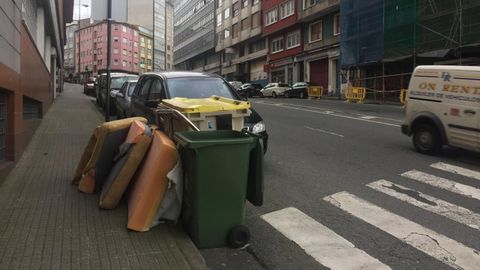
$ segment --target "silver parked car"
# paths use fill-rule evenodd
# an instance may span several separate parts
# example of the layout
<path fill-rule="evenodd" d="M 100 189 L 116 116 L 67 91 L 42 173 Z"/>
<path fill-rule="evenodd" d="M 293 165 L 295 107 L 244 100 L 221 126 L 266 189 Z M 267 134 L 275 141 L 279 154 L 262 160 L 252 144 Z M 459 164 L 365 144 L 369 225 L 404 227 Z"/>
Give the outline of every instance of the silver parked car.
<path fill-rule="evenodd" d="M 289 90 L 290 88 L 287 84 L 281 83 L 269 83 L 260 91 L 261 97 L 271 97 L 276 98 L 279 96 L 283 96 L 285 95 L 285 91 Z"/>

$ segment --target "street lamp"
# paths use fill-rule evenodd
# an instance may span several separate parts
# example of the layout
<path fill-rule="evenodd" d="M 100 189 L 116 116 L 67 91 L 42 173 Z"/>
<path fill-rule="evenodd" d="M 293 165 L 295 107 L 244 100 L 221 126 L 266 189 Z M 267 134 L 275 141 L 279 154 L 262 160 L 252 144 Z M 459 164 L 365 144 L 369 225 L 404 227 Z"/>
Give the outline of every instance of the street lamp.
<path fill-rule="evenodd" d="M 81 16 L 81 6 L 85 7 L 89 7 L 89 5 L 85 4 L 81 4 L 81 0 L 78 0 L 78 64 L 78 69 L 79 83 L 80 81 L 80 57 L 81 37 L 81 28 L 80 24 Z"/>

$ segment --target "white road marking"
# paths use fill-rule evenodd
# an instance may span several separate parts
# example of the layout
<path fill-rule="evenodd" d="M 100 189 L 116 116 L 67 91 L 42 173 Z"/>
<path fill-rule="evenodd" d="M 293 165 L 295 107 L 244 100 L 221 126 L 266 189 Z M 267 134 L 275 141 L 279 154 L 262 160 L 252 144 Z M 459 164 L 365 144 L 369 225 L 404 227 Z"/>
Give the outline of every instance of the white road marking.
<path fill-rule="evenodd" d="M 480 180 L 480 172 L 472 170 L 449 164 L 441 162 L 429 165 L 434 168 L 448 172 L 453 173 L 472 178 L 478 180 Z"/>
<path fill-rule="evenodd" d="M 279 107 L 295 110 L 320 114 L 338 117 L 343 118 L 371 123 L 379 124 L 394 127 L 400 127 L 400 125 L 383 122 L 355 117 L 348 116 L 335 113 L 331 113 L 331 112 L 327 113 L 324 111 L 313 110 L 301 108 L 299 108 L 284 104 L 282 105 L 267 103 L 262 103 L 265 105 Z"/>
<path fill-rule="evenodd" d="M 372 116 L 362 116 L 359 118 L 366 119 L 375 119 L 378 117 Z"/>
<path fill-rule="evenodd" d="M 480 215 L 470 210 L 450 203 L 428 195 L 422 193 L 382 179 L 366 185 L 373 189 L 423 209 L 450 219 L 468 226 L 475 229 L 480 230 Z"/>
<path fill-rule="evenodd" d="M 411 170 L 400 175 L 426 184 L 453 192 L 464 196 L 480 200 L 480 189 L 466 185 L 462 184 L 440 177 L 439 177 L 415 170 Z"/>
<path fill-rule="evenodd" d="M 336 133 L 320 129 L 314 128 L 307 126 L 303 126 L 307 129 L 314 131 L 318 131 L 318 132 L 327 134 L 340 137 L 343 138 L 344 138 L 344 135 L 343 135 Z"/>
<path fill-rule="evenodd" d="M 341 192 L 330 196 L 325 197 L 324 200 L 341 209 L 389 234 L 455 269 L 480 269 L 480 254 L 477 250 L 467 247 L 460 243 L 411 221 L 361 199 L 353 195 L 346 192 Z"/>
<path fill-rule="evenodd" d="M 391 269 L 375 258 L 372 257 L 362 250 L 357 248 L 351 243 L 337 234 L 333 231 L 316 221 L 296 208 L 291 207 L 263 215 L 261 217 L 286 237 L 296 243 L 317 261 L 323 265 L 332 269 Z"/>

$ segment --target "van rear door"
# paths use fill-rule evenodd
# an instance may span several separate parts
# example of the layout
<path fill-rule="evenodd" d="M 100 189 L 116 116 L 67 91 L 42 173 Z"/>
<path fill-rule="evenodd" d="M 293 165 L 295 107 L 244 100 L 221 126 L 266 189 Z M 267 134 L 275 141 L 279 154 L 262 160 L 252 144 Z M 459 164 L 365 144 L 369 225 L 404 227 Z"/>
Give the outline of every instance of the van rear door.
<path fill-rule="evenodd" d="M 480 73 L 467 70 L 451 70 L 442 72 L 442 84 L 441 88 L 443 96 L 444 106 L 443 106 L 446 125 L 450 144 L 467 149 L 480 149 L 480 96 L 476 94 L 479 85 L 480 77 Z"/>

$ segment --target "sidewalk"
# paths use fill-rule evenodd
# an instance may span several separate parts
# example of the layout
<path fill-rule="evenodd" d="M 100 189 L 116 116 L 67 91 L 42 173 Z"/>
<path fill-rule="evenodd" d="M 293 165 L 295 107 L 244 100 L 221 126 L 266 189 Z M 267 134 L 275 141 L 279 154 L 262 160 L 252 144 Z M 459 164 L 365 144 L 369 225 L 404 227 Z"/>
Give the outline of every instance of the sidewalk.
<path fill-rule="evenodd" d="M 98 205 L 98 195 L 81 194 L 70 182 L 78 161 L 92 131 L 103 119 L 90 99 L 83 94 L 81 87 L 77 85 L 65 84 L 65 91 L 53 104 L 17 165 L 0 186 L 0 269 L 154 269 L 207 269 L 203 258 L 185 233 L 177 226 L 160 225 L 145 233 L 130 232 L 126 230 L 127 214 L 126 204 L 122 203 L 116 210 L 99 210 Z"/>

